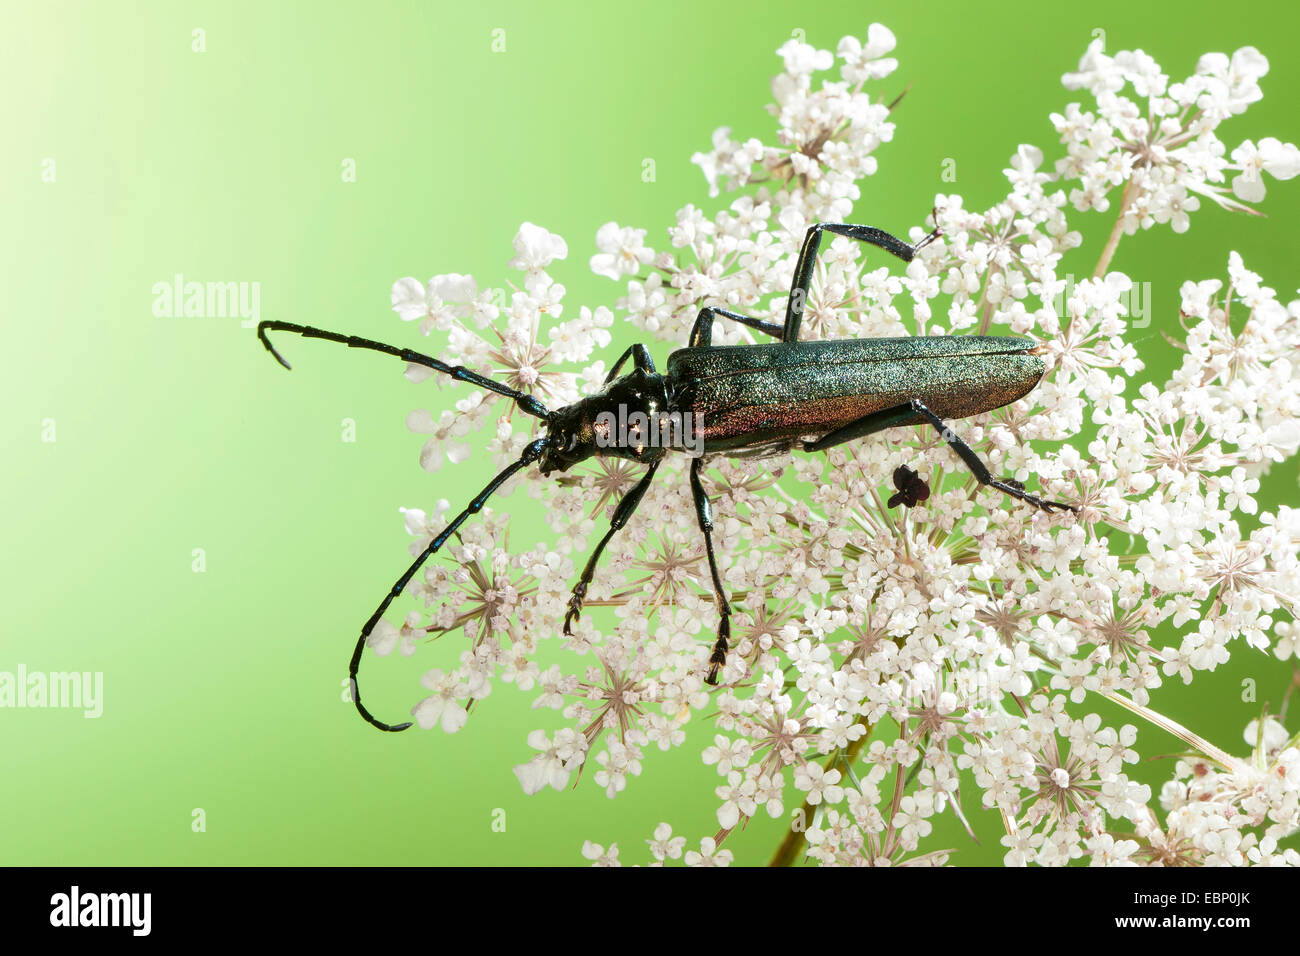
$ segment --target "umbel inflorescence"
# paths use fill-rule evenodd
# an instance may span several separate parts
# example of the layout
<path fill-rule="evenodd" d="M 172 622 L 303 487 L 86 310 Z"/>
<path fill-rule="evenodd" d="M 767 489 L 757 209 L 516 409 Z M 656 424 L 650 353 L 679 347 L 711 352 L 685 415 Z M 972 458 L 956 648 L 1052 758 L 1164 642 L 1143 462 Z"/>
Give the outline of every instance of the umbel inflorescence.
<path fill-rule="evenodd" d="M 1149 696 L 1167 680 L 1182 685 L 1248 645 L 1292 660 L 1300 649 L 1293 608 L 1300 591 L 1300 510 L 1257 513 L 1258 475 L 1300 448 L 1300 300 L 1286 305 L 1230 252 L 1226 280 L 1186 281 L 1181 291 L 1183 365 L 1163 387 L 1129 382 L 1143 366 L 1128 336 L 1132 282 L 1108 267 L 1120 238 L 1163 223 L 1183 232 L 1203 198 L 1240 212 L 1264 197 L 1266 180 L 1300 173 L 1300 150 L 1271 138 L 1227 148 L 1217 128 L 1258 99 L 1268 61 L 1253 48 L 1202 57 L 1191 77 L 1173 84 L 1142 51 L 1108 55 L 1094 42 L 1064 85 L 1088 96 L 1051 116 L 1063 149 L 1049 170 L 1039 149 L 1021 145 L 1006 171 L 1009 193 L 989 210 L 967 211 L 959 195 L 937 195 L 932 224 L 943 233 L 903 271 L 839 237 L 824 251 L 802 326 L 806 339 L 1006 332 L 1038 338 L 1050 357 L 1045 382 L 1015 405 L 963 423 L 963 434 L 994 469 L 1079 506 L 1078 516 L 1047 516 L 976 485 L 933 431 L 905 429 L 819 453 L 754 462 L 711 461 L 706 473 L 725 585 L 735 608 L 733 650 L 716 691 L 703 683 L 716 614 L 682 456 L 669 456 L 631 523 L 612 540 L 595 580 L 573 637 L 560 630 L 581 562 L 642 467 L 598 458 L 554 480 L 531 473 L 516 480 L 548 515 L 551 537 L 528 550 L 490 508 L 407 587 L 419 609 L 371 634 L 373 651 L 413 653 L 424 638 L 460 630 L 467 642 L 453 671 L 429 670 L 414 715 L 420 726 L 455 732 L 498 682 L 517 684 L 542 714 L 515 771 L 526 792 L 565 787 L 581 775 L 613 797 L 653 766 L 653 751 L 689 746 L 718 771 L 716 832 L 687 841 L 661 823 L 649 840 L 649 862 L 726 865 L 728 833 L 759 813 L 794 821 L 777 861 L 808 855 L 825 864 L 945 863 L 948 851 L 927 845 L 936 814 L 997 810 L 1008 863 L 1300 864 L 1278 841 L 1300 826 L 1300 748 L 1279 720 L 1266 716 L 1246 727 L 1246 744 L 1223 750 L 1157 713 Z M 815 221 L 851 221 L 861 182 L 877 173 L 876 150 L 893 137 L 892 106 L 869 90 L 896 68 L 893 34 L 873 24 L 864 42 L 846 36 L 834 54 L 792 39 L 778 51 L 785 68 L 772 81 L 775 142 L 736 141 L 719 128 L 709 151 L 694 155 L 713 196 L 734 197 L 714 215 L 688 203 L 657 250 L 645 231 L 608 223 L 598 231 L 591 269 L 625 285 L 616 310 L 640 330 L 679 346 L 702 305 L 723 306 L 779 321 L 804 230 Z M 447 342 L 437 353 L 559 406 L 600 385 L 615 311 L 569 308 L 551 270 L 568 245 L 545 229 L 525 223 L 514 240 L 519 279 L 508 302 L 460 274 L 396 282 L 393 309 Z M 492 394 L 454 389 L 454 409 L 411 412 L 407 426 L 427 436 L 420 463 L 430 471 L 462 462 L 474 446 L 507 464 L 538 428 Z M 1181 737 L 1188 747 L 1158 795 L 1129 778 L 1140 736 L 1136 725 L 1105 726 L 1096 711 L 1104 700 Z M 1061 259 L 1082 242 L 1071 215 L 1115 206 L 1113 228 L 1091 279 L 1067 283 Z M 886 508 L 897 466 L 914 467 L 934 490 L 922 508 Z M 428 512 L 403 508 L 415 554 L 446 524 L 448 501 Z M 599 864 L 619 863 L 619 847 L 586 843 L 582 853 Z M 749 329 L 721 323 L 714 344 L 753 342 Z"/>

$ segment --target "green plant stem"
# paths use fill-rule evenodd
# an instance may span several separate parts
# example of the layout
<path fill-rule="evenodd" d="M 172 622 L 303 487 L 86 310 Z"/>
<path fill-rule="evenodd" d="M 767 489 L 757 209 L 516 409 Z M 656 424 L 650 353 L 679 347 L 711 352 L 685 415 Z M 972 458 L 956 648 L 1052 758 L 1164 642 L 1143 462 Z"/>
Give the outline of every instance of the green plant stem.
<path fill-rule="evenodd" d="M 784 867 L 793 866 L 797 861 L 805 839 L 805 830 L 795 830 L 792 825 L 768 864 L 769 867 Z M 873 726 L 864 723 L 865 731 L 857 740 L 852 741 L 848 747 L 833 755 L 826 763 L 824 769 L 829 770 L 841 759 L 851 762 L 855 760 L 862 747 L 872 734 Z M 804 821 L 810 820 L 816 809 L 815 805 L 805 801 L 801 809 L 800 818 Z"/>
<path fill-rule="evenodd" d="M 1135 181 L 1130 179 L 1124 190 L 1116 220 L 1093 274 L 1093 278 L 1102 278 L 1110 264 L 1123 233 L 1123 220 L 1131 204 L 1136 187 Z"/>

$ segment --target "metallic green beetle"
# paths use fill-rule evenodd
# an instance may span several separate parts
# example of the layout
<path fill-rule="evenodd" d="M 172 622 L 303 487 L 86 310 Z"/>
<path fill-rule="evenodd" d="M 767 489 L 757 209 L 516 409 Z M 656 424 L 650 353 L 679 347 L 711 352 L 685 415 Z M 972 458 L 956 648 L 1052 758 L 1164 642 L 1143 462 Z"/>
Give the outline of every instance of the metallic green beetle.
<path fill-rule="evenodd" d="M 1034 389 L 1046 371 L 1038 343 L 1023 337 L 943 336 L 800 342 L 799 330 L 823 232 L 871 243 L 906 261 L 939 235 L 937 230 L 914 246 L 871 226 L 819 222 L 808 229 L 798 260 L 783 326 L 715 307 L 701 309 L 686 347 L 670 354 L 666 374 L 659 374 L 645 345 L 631 345 L 616 362 L 600 392 L 553 411 L 528 395 L 460 366 L 451 366 L 429 356 L 370 340 L 285 322 L 263 321 L 257 331 L 265 347 L 288 368 L 265 334 L 276 329 L 388 354 L 505 396 L 544 423 L 546 434 L 526 446 L 521 457 L 495 478 L 430 544 L 393 586 L 362 629 L 349 668 L 353 700 L 362 717 L 382 731 L 406 730 L 411 722 L 393 725 L 376 720 L 361 703 L 356 677 L 365 642 L 383 614 L 426 560 L 516 472 L 536 462 L 545 476 L 595 456 L 622 457 L 647 464 L 646 473 L 616 506 L 609 529 L 594 550 L 573 592 L 564 626 L 566 634 L 579 614 L 602 551 L 639 505 L 668 451 L 693 453 L 690 480 L 698 523 L 704 538 L 720 621 L 705 680 L 715 685 L 730 645 L 730 608 L 719 573 L 712 540 L 712 510 L 699 475 L 707 456 L 763 457 L 791 450 L 818 451 L 890 428 L 929 423 L 935 427 L 981 482 L 1046 511 L 1079 509 L 1033 495 L 1017 482 L 994 478 L 976 452 L 943 424 L 944 419 L 965 418 L 1008 405 Z M 717 318 L 731 319 L 776 338 L 775 344 L 712 346 L 712 330 Z M 923 483 L 913 474 L 894 477 L 901 493 L 893 499 L 912 504 L 929 494 Z M 633 371 L 618 375 L 630 358 Z"/>

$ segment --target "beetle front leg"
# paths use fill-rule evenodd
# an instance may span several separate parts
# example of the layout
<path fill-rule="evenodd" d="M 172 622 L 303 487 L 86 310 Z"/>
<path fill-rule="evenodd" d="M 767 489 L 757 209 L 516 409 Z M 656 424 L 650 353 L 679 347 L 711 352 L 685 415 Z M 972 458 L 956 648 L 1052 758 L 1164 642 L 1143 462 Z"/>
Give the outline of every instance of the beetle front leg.
<path fill-rule="evenodd" d="M 638 506 L 651 483 L 660 462 L 653 461 L 642 478 L 620 501 L 611 520 L 611 527 L 598 544 L 587 562 L 580 580 L 574 587 L 565 617 L 563 631 L 566 636 L 571 636 L 571 622 L 580 616 L 587 589 L 593 579 L 600 556 L 614 535 L 628 522 Z"/>
<path fill-rule="evenodd" d="M 696 458 L 691 462 L 690 481 L 698 522 L 705 539 L 707 556 L 720 617 L 717 638 L 709 660 L 710 667 L 705 682 L 716 686 L 719 669 L 725 665 L 727 653 L 729 649 L 731 608 L 727 600 L 718 569 L 711 535 L 713 528 L 711 505 L 705 493 L 700 477 L 702 458 Z"/>

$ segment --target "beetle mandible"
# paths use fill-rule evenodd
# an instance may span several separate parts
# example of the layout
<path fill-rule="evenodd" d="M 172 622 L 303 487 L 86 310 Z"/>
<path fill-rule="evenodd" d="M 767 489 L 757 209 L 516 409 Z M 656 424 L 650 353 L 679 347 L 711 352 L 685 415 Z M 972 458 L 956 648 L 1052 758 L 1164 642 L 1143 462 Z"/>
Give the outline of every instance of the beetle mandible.
<path fill-rule="evenodd" d="M 685 451 L 679 430 L 677 444 L 608 441 L 608 415 L 638 413 L 647 420 L 666 415 L 690 416 L 702 423 L 703 455 L 693 458 L 689 475 L 696 516 L 703 537 L 720 620 L 705 682 L 715 685 L 730 645 L 730 608 L 720 576 L 712 540 L 712 511 L 700 477 L 705 456 L 764 457 L 795 449 L 816 452 L 893 427 L 932 424 L 980 482 L 1047 512 L 1079 509 L 1029 493 L 1018 481 L 996 479 L 973 449 L 944 425 L 944 420 L 964 418 L 1006 406 L 1033 390 L 1047 370 L 1038 342 L 1024 337 L 948 336 L 799 341 L 799 331 L 822 237 L 826 232 L 872 244 L 907 262 L 939 235 L 937 228 L 914 246 L 872 226 L 819 222 L 809 228 L 797 260 L 784 325 L 765 321 L 718 307 L 702 307 L 685 347 L 670 354 L 665 375 L 658 372 L 645 345 L 632 345 L 617 360 L 599 392 L 553 411 L 533 397 L 472 371 L 408 349 L 292 323 L 269 320 L 258 324 L 259 340 L 284 367 L 290 366 L 269 341 L 267 331 L 285 331 L 391 355 L 507 397 L 544 424 L 545 435 L 528 443 L 519 459 L 499 473 L 432 541 L 399 578 L 364 625 L 349 664 L 352 699 L 363 719 L 383 731 L 407 730 L 412 722 L 391 725 L 374 718 L 362 703 L 356 681 L 362 653 L 371 630 L 427 559 L 515 473 L 537 462 L 543 475 L 564 471 L 594 455 L 623 457 L 646 464 L 646 472 L 615 506 L 609 529 L 592 552 L 572 593 L 564 624 L 565 634 L 579 615 L 602 551 L 636 511 L 667 451 Z M 776 339 L 769 345 L 712 346 L 713 323 L 720 318 L 735 321 Z M 891 499 L 914 505 L 929 494 L 922 481 L 895 473 L 900 494 Z M 633 371 L 619 375 L 630 358 Z"/>

